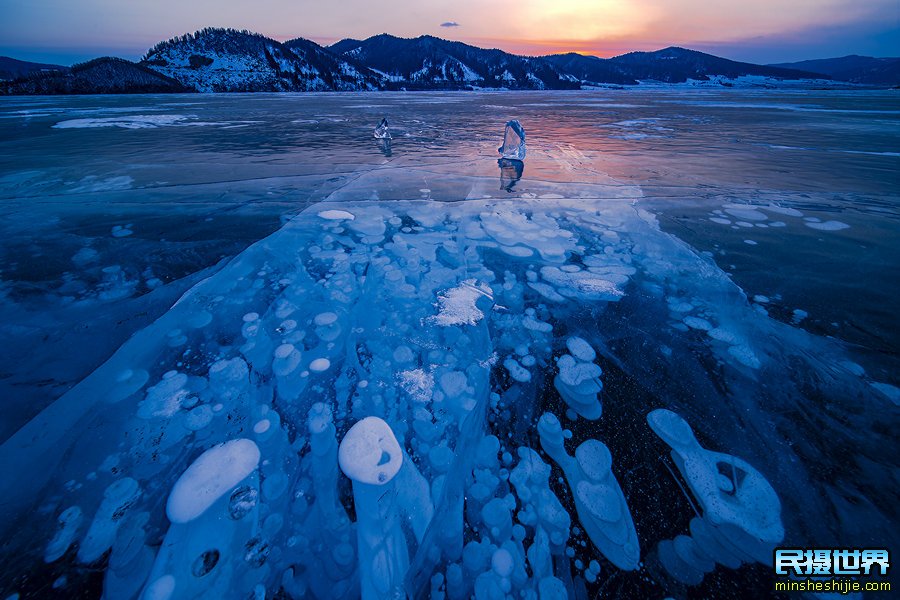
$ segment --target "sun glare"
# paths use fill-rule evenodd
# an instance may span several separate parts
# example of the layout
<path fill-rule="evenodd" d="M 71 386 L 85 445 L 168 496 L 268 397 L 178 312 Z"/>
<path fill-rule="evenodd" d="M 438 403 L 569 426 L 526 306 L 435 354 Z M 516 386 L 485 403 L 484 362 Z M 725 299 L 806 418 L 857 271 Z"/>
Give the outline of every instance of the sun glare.
<path fill-rule="evenodd" d="M 521 16 L 525 37 L 533 39 L 553 39 L 579 41 L 627 37 L 635 36 L 640 33 L 657 18 L 657 10 L 622 0 L 558 0 L 549 2 L 545 0 L 530 0 L 522 5 Z"/>

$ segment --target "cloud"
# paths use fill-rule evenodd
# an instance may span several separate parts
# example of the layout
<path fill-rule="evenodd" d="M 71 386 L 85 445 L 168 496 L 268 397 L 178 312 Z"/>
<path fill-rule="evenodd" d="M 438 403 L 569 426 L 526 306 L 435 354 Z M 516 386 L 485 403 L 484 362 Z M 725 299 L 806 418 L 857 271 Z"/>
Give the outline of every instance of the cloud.
<path fill-rule="evenodd" d="M 448 22 L 444 22 L 439 26 L 447 28 L 460 27 L 460 24 L 456 22 L 452 21 L 446 21 Z"/>

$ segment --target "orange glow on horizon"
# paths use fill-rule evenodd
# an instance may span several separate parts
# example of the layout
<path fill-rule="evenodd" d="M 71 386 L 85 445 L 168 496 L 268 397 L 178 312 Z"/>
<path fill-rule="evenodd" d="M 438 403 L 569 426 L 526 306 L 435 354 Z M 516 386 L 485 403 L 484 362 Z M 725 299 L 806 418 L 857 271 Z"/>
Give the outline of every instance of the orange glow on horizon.
<path fill-rule="evenodd" d="M 679 44 L 668 42 L 651 42 L 632 40 L 538 40 L 486 39 L 482 38 L 466 39 L 459 38 L 457 41 L 485 48 L 497 48 L 515 54 L 526 56 L 542 56 L 554 54 L 576 53 L 587 56 L 596 56 L 602 58 L 608 58 L 635 51 L 652 51 Z"/>
<path fill-rule="evenodd" d="M 442 0 L 420 0 L 423 11 L 433 11 L 432 25 L 426 27 L 393 18 L 387 23 L 367 16 L 363 35 L 347 31 L 347 37 L 362 39 L 385 32 L 402 37 L 412 38 L 427 34 L 484 48 L 495 48 L 518 55 L 541 56 L 571 52 L 606 58 L 637 51 L 653 51 L 672 46 L 707 49 L 727 45 L 753 44 L 768 36 L 780 36 L 781 41 L 807 38 L 808 27 L 827 27 L 835 21 L 871 18 L 881 12 L 880 8 L 897 0 L 870 0 L 871 6 L 861 6 L 853 0 L 796 0 L 786 5 L 778 0 L 723 0 L 713 5 L 706 0 L 494 0 L 488 4 L 480 0 L 456 0 L 452 10 L 448 10 Z M 339 30 L 354 19 L 346 14 L 346 19 L 328 29 Z M 822 1 L 834 4 L 831 11 L 821 11 Z M 441 27 L 440 23 L 450 20 L 459 24 L 454 27 Z M 338 40 L 313 37 L 327 43 Z"/>
<path fill-rule="evenodd" d="M 265 11 L 243 2 L 211 0 L 189 3 L 178 0 L 135 0 L 131 2 L 111 2 L 107 0 L 83 0 L 68 2 L 54 0 L 54 11 L 48 11 L 42 2 L 12 2 L 0 22 L 0 39 L 7 55 L 23 49 L 46 49 L 45 54 L 96 54 L 114 52 L 140 55 L 157 41 L 210 26 L 246 29 L 283 40 L 301 37 L 328 44 L 344 38 L 365 39 L 383 32 L 411 39 L 424 34 L 529 56 L 569 52 L 606 57 L 642 50 L 654 50 L 674 45 L 692 48 L 780 48 L 825 47 L 844 48 L 847 53 L 860 44 L 883 56 L 896 54 L 897 41 L 885 37 L 896 28 L 897 0 L 752 0 L 602 0 L 415 0 L 384 0 L 375 10 L 368 0 L 316 3 L 305 0 L 265 0 Z M 74 26 L 99 11 L 104 19 L 89 19 L 90 26 Z M 442 27 L 442 23 L 456 23 L 454 27 Z"/>
<path fill-rule="evenodd" d="M 608 58 L 635 51 L 651 51 L 678 44 L 662 42 L 658 43 L 629 40 L 617 40 L 613 41 L 593 40 L 582 41 L 564 40 L 503 39 L 487 38 L 472 38 L 457 36 L 433 34 L 438 37 L 486 49 L 499 49 L 514 54 L 525 56 L 542 56 L 554 54 L 576 53 L 581 55 Z M 307 38 L 326 47 L 339 41 L 343 38 L 315 36 Z M 286 41 L 297 36 L 285 35 L 274 36 L 278 41 Z"/>

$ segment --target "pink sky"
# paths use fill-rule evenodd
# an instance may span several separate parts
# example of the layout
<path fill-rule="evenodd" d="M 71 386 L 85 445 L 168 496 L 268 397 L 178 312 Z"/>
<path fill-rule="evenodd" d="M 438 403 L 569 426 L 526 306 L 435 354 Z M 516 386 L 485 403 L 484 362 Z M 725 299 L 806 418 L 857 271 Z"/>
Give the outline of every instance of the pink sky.
<path fill-rule="evenodd" d="M 709 51 L 717 49 L 723 56 L 761 62 L 832 56 L 853 53 L 885 55 L 900 54 L 900 0 L 577 0 L 343 0 L 334 3 L 317 0 L 257 0 L 253 3 L 221 0 L 78 0 L 0 0 L 0 53 L 25 58 L 36 55 L 81 58 L 103 54 L 116 54 L 135 59 L 157 41 L 207 26 L 222 26 L 253 30 L 280 40 L 301 36 L 325 43 L 346 37 L 363 38 L 385 32 L 407 38 L 427 34 L 529 55 L 574 51 L 601 56 L 679 45 Z M 455 22 L 459 26 L 443 27 L 445 22 Z"/>

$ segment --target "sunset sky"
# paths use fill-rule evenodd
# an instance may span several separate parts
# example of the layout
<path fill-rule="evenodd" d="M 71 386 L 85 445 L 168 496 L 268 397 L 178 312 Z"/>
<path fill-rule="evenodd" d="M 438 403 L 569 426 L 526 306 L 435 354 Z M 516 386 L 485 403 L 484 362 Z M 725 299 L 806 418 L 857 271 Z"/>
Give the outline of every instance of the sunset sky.
<path fill-rule="evenodd" d="M 345 37 L 363 38 L 383 32 L 405 37 L 427 34 L 527 55 L 539 55 L 570 51 L 607 57 L 634 50 L 652 50 L 676 44 L 739 60 L 768 63 L 857 54 L 880 56 L 900 56 L 900 0 L 611 0 L 342 0 L 325 2 L 305 0 L 257 0 L 253 3 L 207 0 L 0 0 L 0 54 L 22 59 L 68 64 L 106 54 L 136 59 L 158 41 L 207 26 L 219 26 L 253 30 L 281 41 L 302 36 L 327 45 Z"/>

